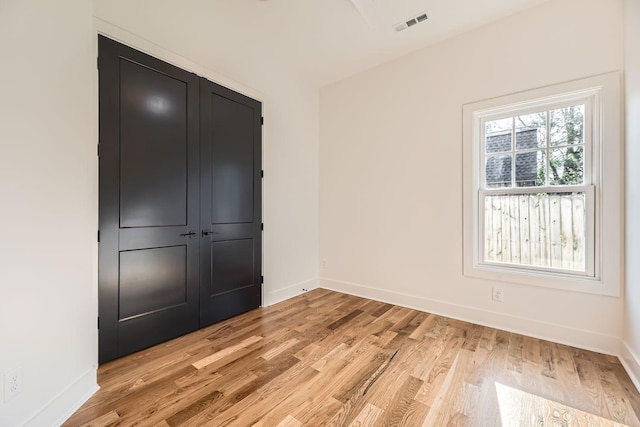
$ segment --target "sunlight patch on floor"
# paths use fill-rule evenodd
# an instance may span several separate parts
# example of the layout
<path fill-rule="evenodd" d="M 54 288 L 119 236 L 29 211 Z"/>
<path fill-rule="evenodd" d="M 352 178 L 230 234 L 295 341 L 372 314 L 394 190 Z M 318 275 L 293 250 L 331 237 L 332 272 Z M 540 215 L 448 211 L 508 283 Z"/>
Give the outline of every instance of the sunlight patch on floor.
<path fill-rule="evenodd" d="M 570 426 L 599 427 L 628 427 L 627 425 L 615 422 L 568 406 L 558 402 L 501 384 L 495 383 L 502 427 L 539 426 Z"/>

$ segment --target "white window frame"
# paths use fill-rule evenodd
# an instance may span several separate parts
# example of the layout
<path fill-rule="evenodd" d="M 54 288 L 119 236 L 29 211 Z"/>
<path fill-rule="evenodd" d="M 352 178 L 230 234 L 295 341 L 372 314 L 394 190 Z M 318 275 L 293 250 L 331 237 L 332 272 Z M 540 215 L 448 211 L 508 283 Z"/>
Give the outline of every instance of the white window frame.
<path fill-rule="evenodd" d="M 479 181 L 477 210 L 478 209 L 476 264 L 487 266 L 493 266 L 506 269 L 529 270 L 543 273 L 596 278 L 598 261 L 595 251 L 597 237 L 593 219 L 599 216 L 594 201 L 597 187 L 593 184 L 599 180 L 595 167 L 593 148 L 599 146 L 599 132 L 596 124 L 600 122 L 599 109 L 593 107 L 599 104 L 599 92 L 596 88 L 547 98 L 539 99 L 497 108 L 474 112 L 474 124 L 478 133 L 477 144 Z M 539 266 L 510 264 L 484 260 L 482 256 L 485 242 L 484 229 L 484 197 L 490 195 L 533 194 L 543 192 L 584 192 L 586 197 L 585 258 L 586 270 L 582 272 Z M 584 122 L 584 181 L 582 185 L 563 186 L 551 185 L 532 187 L 519 187 L 486 189 L 483 184 L 486 180 L 484 164 L 487 156 L 484 149 L 486 135 L 483 130 L 486 122 L 504 118 L 552 110 L 579 104 L 585 105 Z M 512 138 L 511 148 L 512 164 L 512 184 L 516 178 L 516 139 Z M 547 152 L 546 161 L 548 166 L 550 159 L 548 153 L 555 147 L 550 145 L 550 123 L 547 122 L 546 141 L 545 148 Z M 517 129 L 511 129 L 513 135 Z"/>
<path fill-rule="evenodd" d="M 620 75 L 615 72 L 463 105 L 463 159 L 464 275 L 476 278 L 615 296 L 620 296 L 622 263 L 622 163 Z M 587 207 L 585 252 L 586 272 L 581 272 L 525 265 L 484 261 L 484 196 L 495 194 L 521 194 L 542 192 L 540 187 L 531 187 L 484 189 L 485 176 L 484 159 L 484 125 L 487 121 L 578 104 L 585 104 L 584 136 L 585 168 L 584 184 L 573 186 L 548 186 L 557 191 L 585 192 Z M 515 168 L 515 156 L 512 161 Z"/>

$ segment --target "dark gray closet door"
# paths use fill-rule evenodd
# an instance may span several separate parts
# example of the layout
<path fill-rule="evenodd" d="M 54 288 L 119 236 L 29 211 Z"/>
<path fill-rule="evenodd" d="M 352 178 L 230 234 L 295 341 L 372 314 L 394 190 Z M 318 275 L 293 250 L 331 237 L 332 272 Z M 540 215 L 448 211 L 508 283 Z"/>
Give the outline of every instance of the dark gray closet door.
<path fill-rule="evenodd" d="M 258 307 L 261 301 L 261 104 L 257 101 L 201 78 L 200 84 L 201 180 L 201 216 L 202 238 L 200 248 L 200 321 L 201 327 Z"/>
<path fill-rule="evenodd" d="M 100 181 L 99 312 L 99 362 L 104 362 L 197 329 L 199 322 L 198 253 L 199 249 L 199 176 L 198 77 L 190 73 L 108 39 L 99 37 L 100 153 Z"/>

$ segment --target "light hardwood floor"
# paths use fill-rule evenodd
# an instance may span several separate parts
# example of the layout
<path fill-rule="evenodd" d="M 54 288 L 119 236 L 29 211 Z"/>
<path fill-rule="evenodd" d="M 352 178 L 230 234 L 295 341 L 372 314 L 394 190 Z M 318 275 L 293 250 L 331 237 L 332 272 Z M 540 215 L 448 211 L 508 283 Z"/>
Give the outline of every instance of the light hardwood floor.
<path fill-rule="evenodd" d="M 64 426 L 175 426 L 179 425 L 242 426 L 459 426 L 640 426 L 640 396 L 617 358 L 349 295 L 318 289 L 271 307 L 255 310 L 177 339 L 100 366 L 97 376 L 101 388 Z"/>

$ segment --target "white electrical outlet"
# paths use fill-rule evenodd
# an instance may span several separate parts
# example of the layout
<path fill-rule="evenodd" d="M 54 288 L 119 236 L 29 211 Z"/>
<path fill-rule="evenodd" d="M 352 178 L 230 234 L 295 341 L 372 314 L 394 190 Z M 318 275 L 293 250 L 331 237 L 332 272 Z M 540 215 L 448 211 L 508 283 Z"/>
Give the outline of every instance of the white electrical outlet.
<path fill-rule="evenodd" d="M 22 368 L 17 368 L 12 371 L 4 375 L 4 397 L 6 403 L 17 395 L 22 391 Z"/>
<path fill-rule="evenodd" d="M 503 289 L 498 287 L 494 287 L 492 290 L 492 298 L 494 301 L 501 302 L 503 301 Z"/>

